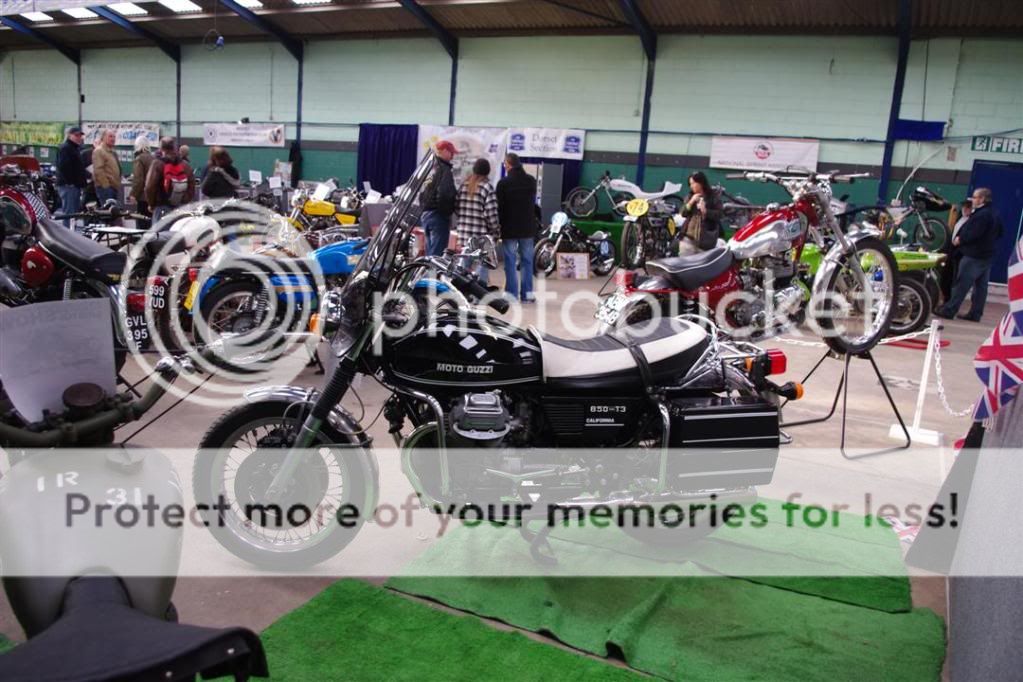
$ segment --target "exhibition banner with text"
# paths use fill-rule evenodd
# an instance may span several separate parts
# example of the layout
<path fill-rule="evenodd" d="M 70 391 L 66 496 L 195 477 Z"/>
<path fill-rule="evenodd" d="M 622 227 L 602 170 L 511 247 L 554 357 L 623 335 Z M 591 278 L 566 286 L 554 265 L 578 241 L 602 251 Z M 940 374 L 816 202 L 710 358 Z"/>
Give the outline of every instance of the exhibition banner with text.
<path fill-rule="evenodd" d="M 807 139 L 712 136 L 710 167 L 760 171 L 773 171 L 794 167 L 815 171 L 817 167 L 820 141 Z"/>
<path fill-rule="evenodd" d="M 205 123 L 204 128 L 204 143 L 208 146 L 277 147 L 285 147 L 285 130 L 283 124 L 222 123 Z"/>
<path fill-rule="evenodd" d="M 418 133 L 418 157 L 442 140 L 450 141 L 458 152 L 453 160 L 454 178 L 457 187 L 471 174 L 472 166 L 477 159 L 484 158 L 490 162 L 491 168 L 490 181 L 495 184 L 501 178 L 501 165 L 507 144 L 507 128 L 472 128 L 428 125 L 420 125 Z"/>
<path fill-rule="evenodd" d="M 10 144 L 19 145 L 46 145 L 55 146 L 63 143 L 66 123 L 60 122 L 2 122 L 0 126 L 0 141 Z"/>
<path fill-rule="evenodd" d="M 96 144 L 103 131 L 112 130 L 116 135 L 115 146 L 122 147 L 128 147 L 133 146 L 137 137 L 144 136 L 148 138 L 151 146 L 155 147 L 159 144 L 160 130 L 160 125 L 156 123 L 130 122 L 104 122 L 85 122 L 82 126 L 85 144 Z"/>
<path fill-rule="evenodd" d="M 508 151 L 525 157 L 582 160 L 583 156 L 585 137 L 585 131 L 580 129 L 524 128 L 510 128 L 508 132 Z"/>

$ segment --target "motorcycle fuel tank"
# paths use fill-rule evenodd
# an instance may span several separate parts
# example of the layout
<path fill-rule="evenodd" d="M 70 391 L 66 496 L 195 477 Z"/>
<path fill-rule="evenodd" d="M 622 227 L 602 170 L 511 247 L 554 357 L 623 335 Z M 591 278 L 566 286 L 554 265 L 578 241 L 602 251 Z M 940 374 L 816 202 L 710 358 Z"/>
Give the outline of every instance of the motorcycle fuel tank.
<path fill-rule="evenodd" d="M 542 365 L 540 349 L 536 341 L 528 332 L 493 318 L 479 319 L 474 315 L 462 320 L 457 313 L 440 313 L 434 322 L 385 344 L 385 353 L 389 354 L 390 371 L 399 382 L 432 389 L 447 387 L 461 393 L 475 387 L 496 387 L 540 383 L 542 379 Z"/>
<path fill-rule="evenodd" d="M 745 260 L 783 252 L 793 248 L 805 233 L 807 225 L 806 220 L 801 213 L 790 207 L 784 207 L 779 209 L 759 214 L 743 227 L 737 231 L 728 244 L 729 249 L 737 259 Z"/>

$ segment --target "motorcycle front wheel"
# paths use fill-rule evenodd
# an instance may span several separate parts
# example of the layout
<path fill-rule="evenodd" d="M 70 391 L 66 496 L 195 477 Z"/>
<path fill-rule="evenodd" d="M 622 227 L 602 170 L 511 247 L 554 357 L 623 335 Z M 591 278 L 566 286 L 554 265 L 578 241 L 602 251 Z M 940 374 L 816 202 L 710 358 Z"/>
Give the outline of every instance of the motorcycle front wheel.
<path fill-rule="evenodd" d="M 539 240 L 534 251 L 534 271 L 536 275 L 543 277 L 549 277 L 554 271 L 556 267 L 556 256 L 555 243 L 547 238 Z"/>
<path fill-rule="evenodd" d="M 945 223 L 939 219 L 935 218 L 928 218 L 918 222 L 911 239 L 912 243 L 918 243 L 928 251 L 934 252 L 943 250 L 946 247 L 948 239 L 948 229 Z"/>
<path fill-rule="evenodd" d="M 853 253 L 845 255 L 831 271 L 825 284 L 823 300 L 812 302 L 814 315 L 826 344 L 838 354 L 859 354 L 871 350 L 888 331 L 894 312 L 899 278 L 895 258 L 888 246 L 877 237 L 864 237 L 855 242 Z"/>
<path fill-rule="evenodd" d="M 900 280 L 891 324 L 889 330 L 889 335 L 895 336 L 912 333 L 922 328 L 929 320 L 932 307 L 930 295 L 925 286 L 914 278 L 903 276 Z"/>
<path fill-rule="evenodd" d="M 587 218 L 591 217 L 595 214 L 597 207 L 597 196 L 595 191 L 586 187 L 577 187 L 570 191 L 565 200 L 565 205 L 569 214 L 575 218 Z"/>
<path fill-rule="evenodd" d="M 645 262 L 643 231 L 636 223 L 630 223 L 624 226 L 621 239 L 621 249 L 622 265 L 629 269 L 635 269 L 641 267 Z"/>
<path fill-rule="evenodd" d="M 616 249 L 611 239 L 606 239 L 598 244 L 592 255 L 592 268 L 594 273 L 598 276 L 606 276 L 614 268 L 616 260 Z"/>
<path fill-rule="evenodd" d="M 310 567 L 333 557 L 349 544 L 373 510 L 366 509 L 373 478 L 352 454 L 359 445 L 356 435 L 343 433 L 324 423 L 308 456 L 285 487 L 281 501 L 275 504 L 265 502 L 266 492 L 295 437 L 304 415 L 301 405 L 280 399 L 240 405 L 222 415 L 203 436 L 193 468 L 192 484 L 195 496 L 205 523 L 219 543 L 237 557 L 261 567 L 282 570 Z M 339 512 L 346 509 L 358 510 L 358 516 L 345 515 L 346 525 L 341 525 Z"/>

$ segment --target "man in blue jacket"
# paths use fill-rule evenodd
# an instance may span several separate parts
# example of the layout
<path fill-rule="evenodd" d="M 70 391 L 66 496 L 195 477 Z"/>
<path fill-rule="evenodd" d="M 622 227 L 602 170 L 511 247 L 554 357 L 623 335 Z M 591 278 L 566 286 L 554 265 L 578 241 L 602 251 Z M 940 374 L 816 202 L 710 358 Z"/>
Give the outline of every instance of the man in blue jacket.
<path fill-rule="evenodd" d="M 81 194 L 87 183 L 86 165 L 82 158 L 83 131 L 77 125 L 68 129 L 66 141 L 58 147 L 56 162 L 56 176 L 58 192 L 61 198 L 61 213 L 66 214 L 76 213 L 80 211 L 81 203 Z M 64 224 L 70 227 L 70 219 L 65 219 Z"/>
<path fill-rule="evenodd" d="M 973 213 L 953 239 L 953 246 L 957 247 L 962 255 L 951 297 L 935 314 L 946 319 L 954 319 L 967 294 L 972 287 L 971 305 L 968 313 L 958 318 L 979 323 L 982 316 L 986 300 L 990 270 L 997 244 L 1003 229 L 1001 219 L 991 206 L 992 194 L 989 188 L 976 188 L 971 198 Z"/>

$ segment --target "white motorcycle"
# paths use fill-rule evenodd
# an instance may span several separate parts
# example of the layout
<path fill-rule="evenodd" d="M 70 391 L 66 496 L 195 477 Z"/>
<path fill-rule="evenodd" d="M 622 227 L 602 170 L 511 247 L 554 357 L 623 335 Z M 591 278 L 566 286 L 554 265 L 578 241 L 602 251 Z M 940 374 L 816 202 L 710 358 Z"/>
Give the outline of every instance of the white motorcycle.
<path fill-rule="evenodd" d="M 679 183 L 666 182 L 659 192 L 645 192 L 637 185 L 622 178 L 611 179 L 610 171 L 606 171 L 597 186 L 592 188 L 581 186 L 570 191 L 565 200 L 565 207 L 572 217 L 581 219 L 590 218 L 596 213 L 602 189 L 611 205 L 613 211 L 620 216 L 625 216 L 625 207 L 629 200 L 635 198 L 644 199 L 648 201 L 661 200 L 674 204 L 676 213 L 681 210 L 683 201 L 677 195 L 684 186 Z"/>

